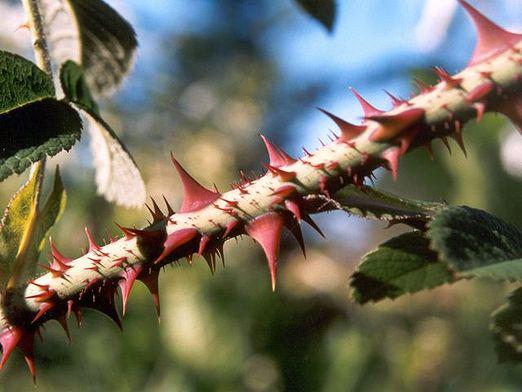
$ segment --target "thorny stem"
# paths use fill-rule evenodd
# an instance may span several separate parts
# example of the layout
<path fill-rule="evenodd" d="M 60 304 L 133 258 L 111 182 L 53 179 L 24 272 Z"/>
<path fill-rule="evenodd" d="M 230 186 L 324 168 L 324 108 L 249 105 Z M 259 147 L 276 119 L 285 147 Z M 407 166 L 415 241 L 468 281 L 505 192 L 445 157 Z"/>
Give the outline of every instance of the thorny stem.
<path fill-rule="evenodd" d="M 450 134 L 453 120 L 463 122 L 477 117 L 477 112 L 466 99 L 468 93 L 484 83 L 493 80 L 501 94 L 494 96 L 495 102 L 491 99 L 491 108 L 506 101 L 508 93 L 519 90 L 522 77 L 522 42 L 515 47 L 490 61 L 467 68 L 454 77 L 461 79 L 460 86 L 450 87 L 444 82 L 437 84 L 431 91 L 420 94 L 399 107 L 383 114 L 390 115 L 399 113 L 407 108 L 422 108 L 425 112 L 425 133 L 428 138 L 418 145 L 429 143 L 432 139 Z M 42 292 L 41 286 L 47 286 L 54 291 L 59 299 L 64 301 L 81 292 L 94 280 L 120 277 L 124 268 L 128 269 L 138 266 L 151 267 L 158 254 L 151 256 L 150 253 L 161 252 L 162 249 L 147 249 L 139 244 L 138 238 L 127 239 L 125 237 L 101 247 L 99 251 L 92 251 L 72 261 L 64 277 L 56 277 L 49 273 L 42 275 L 26 288 L 24 303 L 28 309 L 36 312 L 41 304 L 34 296 Z M 322 176 L 340 180 L 338 189 L 350 181 L 343 182 L 346 170 L 367 175 L 382 164 L 382 157 L 385 152 L 396 147 L 395 141 L 385 142 L 370 141 L 370 135 L 380 127 L 377 121 L 365 120 L 366 131 L 349 143 L 335 141 L 319 149 L 311 156 L 305 156 L 296 162 L 280 169 L 295 172 L 297 176 L 293 181 L 299 194 L 303 196 L 321 193 L 319 184 Z M 221 198 L 205 208 L 193 212 L 173 214 L 165 223 L 156 223 L 153 227 L 163 229 L 168 236 L 183 229 L 194 228 L 202 235 L 219 236 L 228 223 L 236 219 L 244 221 L 260 216 L 273 208 L 273 192 L 286 182 L 278 176 L 268 173 L 261 178 L 252 182 L 241 191 L 237 189 L 224 193 Z M 188 247 L 177 252 L 164 263 L 171 262 L 195 253 L 198 248 Z M 124 266 L 115 262 L 125 257 Z M 231 201 L 235 206 L 231 215 Z M 96 258 L 96 268 L 92 268 Z M 329 165 L 336 161 L 336 166 Z"/>
<path fill-rule="evenodd" d="M 28 312 L 30 318 L 43 309 L 43 315 L 34 327 L 53 317 L 48 313 L 44 305 L 53 305 L 55 309 L 63 311 L 68 301 L 78 297 L 94 284 L 113 284 L 125 278 L 125 274 L 135 270 L 155 268 L 191 255 L 198 251 L 197 241 L 204 236 L 208 236 L 219 245 L 242 232 L 233 232 L 225 237 L 224 230 L 234 221 L 244 224 L 267 213 L 282 208 L 275 200 L 274 192 L 284 185 L 291 184 L 299 197 L 322 194 L 325 177 L 331 186 L 328 190 L 331 194 L 349 183 L 360 183 L 361 178 L 368 175 L 387 160 L 388 154 L 399 149 L 399 143 L 408 135 L 398 133 L 377 142 L 373 136 L 376 132 L 388 131 L 386 127 L 375 118 L 368 118 L 363 122 L 364 132 L 351 140 L 338 139 L 293 163 L 278 169 L 296 174 L 291 180 L 279 173 L 269 173 L 239 189 L 233 189 L 205 207 L 191 212 L 177 213 L 157 222 L 136 235 L 127 235 L 120 239 L 100 247 L 94 244 L 86 254 L 68 262 L 66 272 L 57 274 L 47 273 L 28 283 L 26 290 L 13 299 L 13 306 L 0 309 L 0 333 L 8 326 L 17 310 Z M 460 135 L 462 124 L 473 118 L 480 118 L 484 110 L 506 112 L 505 107 L 520 98 L 522 83 L 522 39 L 485 61 L 470 65 L 452 78 L 459 83 L 446 79 L 434 86 L 380 116 L 389 119 L 413 110 L 422 111 L 422 128 L 411 147 L 427 145 L 435 138 Z M 187 231 L 197 232 L 197 237 L 173 249 L 165 259 L 158 259 L 158 255 L 168 249 L 168 240 Z M 37 4 L 37 0 L 23 0 L 30 8 Z M 402 131 L 412 130 L 406 126 Z M 159 233 L 160 237 L 150 238 Z"/>

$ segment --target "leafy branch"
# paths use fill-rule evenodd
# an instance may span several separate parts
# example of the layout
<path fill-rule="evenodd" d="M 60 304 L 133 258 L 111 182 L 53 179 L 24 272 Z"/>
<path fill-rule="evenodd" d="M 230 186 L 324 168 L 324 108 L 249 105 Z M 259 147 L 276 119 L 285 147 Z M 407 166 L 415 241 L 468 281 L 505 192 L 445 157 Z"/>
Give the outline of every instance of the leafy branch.
<path fill-rule="evenodd" d="M 15 226 L 21 235 L 11 240 L 11 225 L 5 224 L 2 230 L 10 249 L 2 261 L 3 281 L 8 282 L 2 293 L 0 343 L 3 349 L 2 365 L 16 346 L 21 349 L 34 375 L 33 343 L 35 335 L 46 321 L 56 319 L 66 328 L 66 316 L 72 314 L 80 318 L 82 309 L 88 307 L 100 310 L 121 325 L 113 297 L 120 287 L 124 313 L 129 295 L 136 280 L 142 281 L 150 289 L 159 315 L 158 275 L 162 266 L 196 254 L 204 257 L 212 270 L 226 240 L 245 234 L 253 238 L 265 252 L 273 289 L 276 284 L 280 235 L 286 227 L 304 250 L 299 222 L 304 221 L 319 230 L 310 215 L 330 209 L 337 209 L 395 223 L 405 223 L 417 229 L 386 242 L 365 258 L 353 276 L 351 283 L 355 299 L 360 303 L 390 298 L 466 278 L 486 276 L 500 280 L 519 280 L 522 243 L 520 230 L 484 212 L 467 207 L 450 207 L 442 203 L 428 203 L 401 199 L 364 186 L 364 180 L 380 167 L 387 167 L 395 178 L 398 174 L 399 158 L 418 146 L 429 146 L 434 139 L 452 137 L 463 147 L 463 125 L 471 119 L 480 120 L 485 112 L 499 112 L 508 116 L 517 124 L 521 124 L 522 36 L 503 30 L 466 3 L 461 1 L 474 20 L 480 38 L 469 65 L 455 76 L 437 68 L 441 80 L 437 85 L 424 87 L 419 94 L 408 100 L 394 99 L 395 107 L 387 113 L 376 109 L 357 94 L 366 115 L 362 124 L 353 125 L 327 112 L 342 131 L 331 143 L 296 160 L 264 138 L 269 158 L 265 175 L 254 179 L 245 178 L 226 193 L 205 188 L 186 172 L 173 156 L 172 161 L 183 183 L 185 199 L 176 214 L 168 204 L 164 214 L 154 200 L 150 209 L 154 222 L 144 229 L 122 228 L 123 237 L 103 246 L 98 245 L 87 230 L 89 251 L 75 260 L 64 256 L 51 244 L 52 261 L 47 273 L 26 281 L 36 263 L 37 251 L 28 256 L 28 243 L 39 245 L 47 225 L 36 231 L 23 222 L 34 222 L 34 211 L 41 211 L 34 207 L 30 184 L 20 203 L 24 212 Z M 97 124 L 99 131 L 117 140 L 110 127 L 102 120 L 85 74 L 90 69 L 75 61 L 65 63 L 60 69 L 60 78 L 66 98 L 62 100 L 47 96 L 39 100 L 70 108 L 72 104 L 83 111 Z M 511 315 L 518 302 L 516 294 L 503 312 L 495 319 L 504 343 L 514 340 L 502 334 L 512 320 L 518 323 Z M 54 206 L 48 210 L 53 212 L 45 222 L 54 222 L 59 214 Z M 10 222 L 17 209 L 11 209 L 3 220 Z M 28 98 L 23 104 L 33 105 Z"/>

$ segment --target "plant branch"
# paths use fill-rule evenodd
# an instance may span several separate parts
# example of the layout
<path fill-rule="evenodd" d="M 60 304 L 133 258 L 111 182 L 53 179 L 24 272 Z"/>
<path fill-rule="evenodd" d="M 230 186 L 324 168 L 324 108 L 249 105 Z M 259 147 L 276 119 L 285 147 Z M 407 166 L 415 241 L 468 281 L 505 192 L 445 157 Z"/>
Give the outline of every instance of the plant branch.
<path fill-rule="evenodd" d="M 22 0 L 28 21 L 29 28 L 33 38 L 33 49 L 37 66 L 49 75 L 52 76 L 52 70 L 50 56 L 44 29 L 43 19 L 40 10 L 38 0 Z M 36 206 L 37 210 L 41 199 L 41 190 L 44 178 L 46 158 L 44 157 L 43 159 L 33 164 L 31 168 L 31 174 L 36 171 L 38 176 L 36 193 L 35 194 Z"/>
<path fill-rule="evenodd" d="M 25 297 L 17 301 L 33 312 L 37 312 L 50 303 L 64 303 L 85 291 L 93 285 L 112 280 L 117 283 L 132 269 L 145 270 L 155 270 L 165 264 L 197 253 L 199 240 L 203 237 L 211 238 L 217 249 L 225 240 L 244 233 L 244 225 L 270 211 L 280 211 L 284 209 L 279 201 L 279 191 L 289 184 L 295 189 L 295 194 L 282 199 L 296 199 L 302 196 L 327 193 L 332 194 L 346 184 L 359 183 L 375 169 L 387 162 L 390 152 L 396 152 L 407 134 L 414 125 L 409 125 L 388 140 L 374 141 L 376 134 L 393 131 L 391 121 L 415 110 L 422 110 L 421 127 L 408 150 L 421 145 L 428 145 L 433 139 L 459 135 L 465 122 L 482 114 L 469 99 L 469 94 L 487 83 L 493 82 L 496 87 L 487 98 L 487 110 L 500 110 L 521 87 L 522 73 L 522 42 L 490 61 L 467 68 L 453 78 L 460 81 L 457 87 L 444 81 L 388 112 L 367 119 L 363 122 L 364 132 L 353 139 L 346 140 L 342 137 L 291 164 L 275 169 L 258 179 L 225 193 L 208 206 L 194 211 L 174 214 L 142 230 L 127 230 L 124 237 L 102 247 L 92 244 L 88 253 L 69 262 L 64 272 L 50 272 L 34 280 L 26 289 Z M 224 234 L 233 222 L 239 222 L 238 230 Z M 316 212 L 303 205 L 302 215 Z M 295 173 L 290 180 L 284 173 Z"/>

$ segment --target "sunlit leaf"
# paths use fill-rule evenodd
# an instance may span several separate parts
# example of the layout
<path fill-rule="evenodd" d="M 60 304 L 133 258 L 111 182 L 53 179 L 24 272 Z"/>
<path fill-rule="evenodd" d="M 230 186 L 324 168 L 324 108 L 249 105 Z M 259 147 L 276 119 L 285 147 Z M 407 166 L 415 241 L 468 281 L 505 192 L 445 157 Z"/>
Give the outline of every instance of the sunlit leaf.
<path fill-rule="evenodd" d="M 118 13 L 106 3 L 100 0 L 42 0 L 42 10 L 52 59 L 58 66 L 70 59 L 84 66 L 87 83 L 94 94 L 111 94 L 120 84 L 133 65 L 137 43 L 135 32 L 130 24 Z"/>
<path fill-rule="evenodd" d="M 302 8 L 305 11 L 312 17 L 322 24 L 330 33 L 333 29 L 334 25 L 336 16 L 336 8 L 337 8 L 335 0 L 295 0 Z"/>
<path fill-rule="evenodd" d="M 1 224 L 0 233 L 0 289 L 4 289 L 10 277 L 19 249 L 20 244 L 30 222 L 33 212 L 35 192 L 37 181 L 36 171 L 33 176 L 25 183 L 11 199 L 4 213 Z"/>
<path fill-rule="evenodd" d="M 42 207 L 38 211 L 36 204 L 36 191 L 38 187 L 38 180 L 37 171 L 34 171 L 31 177 L 12 198 L 5 210 L 0 231 L 0 289 L 4 289 L 9 281 L 9 286 L 18 286 L 34 275 L 39 255 L 43 246 L 43 241 L 51 227 L 56 223 L 65 208 L 66 196 L 58 168 L 57 168 L 52 188 Z"/>
<path fill-rule="evenodd" d="M 67 99 L 74 103 L 85 115 L 88 121 L 88 130 L 91 136 L 91 149 L 96 170 L 96 180 L 98 192 L 103 195 L 109 201 L 128 207 L 140 207 L 145 203 L 146 193 L 145 185 L 138 168 L 132 157 L 109 125 L 102 119 L 97 105 L 89 91 L 84 79 L 81 67 L 73 62 L 68 60 L 62 67 L 60 73 L 61 84 Z"/>
<path fill-rule="evenodd" d="M 400 235 L 382 244 L 375 250 L 366 255 L 352 276 L 350 283 L 352 290 L 352 297 L 359 303 L 365 303 L 369 301 L 377 301 L 386 298 L 396 298 L 404 294 L 431 288 L 456 280 L 455 276 L 447 267 L 445 263 L 439 261 L 438 254 L 429 248 L 429 241 L 419 230 Z"/>
<path fill-rule="evenodd" d="M 492 329 L 495 342 L 495 347 L 499 362 L 522 362 L 522 288 L 518 288 L 509 295 L 508 302 L 495 311 L 492 315 L 491 329 Z"/>

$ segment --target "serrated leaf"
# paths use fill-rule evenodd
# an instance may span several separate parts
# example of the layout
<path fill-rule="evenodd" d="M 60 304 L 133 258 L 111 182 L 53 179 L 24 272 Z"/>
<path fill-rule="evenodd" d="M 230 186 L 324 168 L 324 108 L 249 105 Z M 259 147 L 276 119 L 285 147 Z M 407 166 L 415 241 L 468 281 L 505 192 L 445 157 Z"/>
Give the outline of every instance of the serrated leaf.
<path fill-rule="evenodd" d="M 4 51 L 0 51 L 0 114 L 3 114 L 37 101 L 47 98 L 51 98 L 55 96 L 55 92 L 52 80 L 47 74 L 38 68 L 35 64 L 20 56 Z"/>
<path fill-rule="evenodd" d="M 35 202 L 36 176 L 36 170 L 29 182 L 29 187 L 24 186 L 17 195 L 19 199 L 17 203 L 10 205 L 6 211 L 4 219 L 11 224 L 2 226 L 2 236 L 6 236 L 11 250 L 16 246 L 16 257 L 12 261 L 8 283 L 8 287 L 17 287 L 22 285 L 35 274 L 39 255 L 43 247 L 44 241 L 49 231 L 62 215 L 66 202 L 66 195 L 58 168 L 57 166 L 53 186 L 43 206 L 38 210 Z M 10 236 L 13 232 L 18 235 L 14 238 Z"/>
<path fill-rule="evenodd" d="M 348 185 L 337 192 L 332 196 L 331 200 L 325 199 L 326 207 L 341 209 L 349 213 L 359 216 L 371 219 L 384 220 L 392 224 L 399 223 L 405 223 L 417 228 L 423 228 L 427 221 L 431 219 L 436 211 L 446 207 L 445 203 L 427 202 L 401 198 L 389 193 L 383 192 L 369 186 L 358 187 L 354 185 Z"/>
<path fill-rule="evenodd" d="M 387 298 L 396 298 L 404 294 L 431 288 L 456 280 L 455 276 L 450 272 L 445 264 L 439 261 L 437 253 L 429 249 L 429 241 L 419 230 L 400 235 L 382 244 L 375 250 L 366 255 L 351 278 L 350 284 L 353 299 L 361 304 L 371 301 L 377 301 Z"/>
<path fill-rule="evenodd" d="M 20 174 L 33 163 L 41 159 L 47 155 L 52 156 L 64 149 L 68 150 L 80 138 L 81 122 L 77 112 L 66 103 L 58 101 L 54 98 L 55 92 L 51 78 L 31 62 L 19 56 L 0 50 L 0 181 L 15 173 Z"/>
<path fill-rule="evenodd" d="M 96 170 L 96 180 L 98 193 L 104 195 L 107 200 L 123 206 L 132 207 L 140 207 L 145 203 L 146 193 L 145 185 L 138 168 L 132 157 L 109 125 L 101 118 L 97 104 L 92 97 L 83 77 L 82 67 L 69 60 L 62 67 L 60 71 L 60 78 L 66 98 L 75 104 L 87 118 L 89 126 L 87 128 L 91 136 L 91 149 Z"/>
<path fill-rule="evenodd" d="M 488 277 L 501 280 L 511 280 L 522 279 L 522 233 L 514 226 L 482 210 L 463 206 L 459 207 L 449 207 L 437 213 L 429 225 L 428 235 L 433 249 L 439 252 L 441 259 L 446 261 L 451 269 L 463 277 Z"/>
<path fill-rule="evenodd" d="M 491 327 L 495 343 L 495 348 L 499 362 L 522 362 L 522 288 L 518 288 L 508 296 L 508 302 L 495 311 L 492 315 L 492 320 Z"/>
<path fill-rule="evenodd" d="M 304 11 L 305 11 L 312 17 L 322 24 L 329 32 L 332 32 L 335 20 L 336 14 L 336 8 L 337 8 L 335 0 L 296 0 L 296 1 Z"/>
<path fill-rule="evenodd" d="M 47 156 L 53 156 L 63 150 L 67 151 L 79 140 L 81 135 L 82 123 L 78 114 L 69 104 L 51 98 L 47 98 L 11 111 L 0 116 L 0 182 L 13 174 L 20 174 L 33 163 Z"/>
<path fill-rule="evenodd" d="M 107 95 L 113 92 L 120 84 L 133 65 L 137 43 L 135 31 L 132 27 L 123 17 L 107 4 L 100 0 L 41 0 L 41 10 L 44 17 L 46 31 L 53 61 L 59 65 L 68 60 L 74 61 L 84 66 L 86 80 L 92 92 L 97 95 Z"/>

